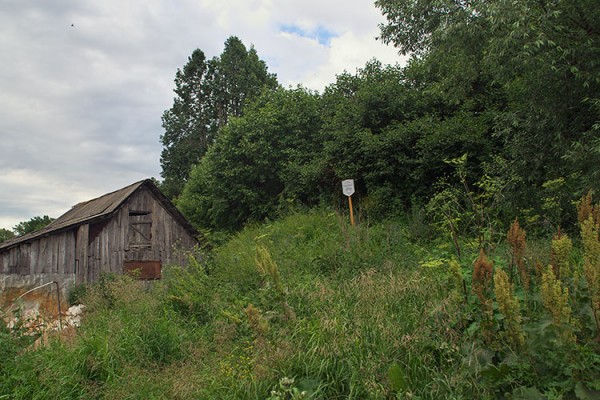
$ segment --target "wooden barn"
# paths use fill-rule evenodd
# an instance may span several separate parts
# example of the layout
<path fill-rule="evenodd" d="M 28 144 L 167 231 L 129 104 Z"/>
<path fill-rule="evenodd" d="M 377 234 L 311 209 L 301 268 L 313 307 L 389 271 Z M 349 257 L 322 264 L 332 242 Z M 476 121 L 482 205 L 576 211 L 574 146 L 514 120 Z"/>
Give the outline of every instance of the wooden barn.
<path fill-rule="evenodd" d="M 103 272 L 121 273 L 136 269 L 140 279 L 160 279 L 161 267 L 166 264 L 185 263 L 185 252 L 198 244 L 198 233 L 184 217 L 160 191 L 151 180 L 144 180 L 92 200 L 78 204 L 43 229 L 0 243 L 0 288 L 2 295 L 0 301 L 5 304 L 29 289 L 54 281 L 59 283 L 63 298 L 74 284 L 95 282 Z"/>

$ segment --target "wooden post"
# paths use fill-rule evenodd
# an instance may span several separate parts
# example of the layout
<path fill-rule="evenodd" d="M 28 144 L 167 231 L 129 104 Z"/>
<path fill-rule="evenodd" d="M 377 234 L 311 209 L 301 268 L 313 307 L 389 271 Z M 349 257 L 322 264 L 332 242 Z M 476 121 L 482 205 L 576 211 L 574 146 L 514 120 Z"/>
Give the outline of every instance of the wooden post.
<path fill-rule="evenodd" d="M 349 206 L 350 211 L 350 215 L 351 225 L 354 226 L 355 224 L 353 212 L 352 200 L 351 196 L 348 196 Z"/>

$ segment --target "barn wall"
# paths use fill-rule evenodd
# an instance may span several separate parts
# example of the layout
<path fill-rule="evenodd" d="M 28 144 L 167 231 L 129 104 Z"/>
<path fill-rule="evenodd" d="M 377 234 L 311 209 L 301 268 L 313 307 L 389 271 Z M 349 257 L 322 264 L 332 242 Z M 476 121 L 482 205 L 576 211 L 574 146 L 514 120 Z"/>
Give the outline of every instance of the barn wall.
<path fill-rule="evenodd" d="M 90 225 L 90 229 L 87 252 L 87 260 L 88 267 L 85 282 L 93 282 L 98 280 L 101 273 L 122 273 L 122 267 L 125 256 L 127 250 L 126 245 L 128 213 L 127 209 L 121 208 L 112 218 Z"/>
<path fill-rule="evenodd" d="M 45 237 L 38 238 L 28 243 L 23 243 L 0 252 L 0 304 L 5 305 L 23 293 L 38 286 L 54 281 L 58 282 L 61 290 L 61 298 L 65 301 L 70 287 L 75 281 L 75 234 L 74 229 Z M 52 286 L 32 293 L 25 298 L 26 302 L 35 299 L 38 304 L 45 298 L 54 303 L 56 294 Z"/>
<path fill-rule="evenodd" d="M 157 200 L 149 190 L 143 189 L 130 198 L 127 205 L 130 213 L 150 211 L 148 216 L 130 216 L 129 252 L 127 253 L 126 260 L 137 260 L 142 261 L 159 260 L 164 264 L 180 264 L 185 263 L 185 258 L 182 254 L 182 250 L 190 250 L 197 242 L 188 232 L 167 210 L 161 202 Z M 132 229 L 136 223 L 133 219 L 141 223 L 150 222 L 150 247 L 144 244 L 144 238 Z M 134 242 L 142 243 L 136 246 Z M 146 228 L 147 225 L 140 225 Z"/>
<path fill-rule="evenodd" d="M 69 231 L 56 233 L 52 235 L 36 239 L 26 243 L 22 243 L 13 247 L 0 252 L 0 274 L 5 275 L 55 274 L 70 274 L 75 272 L 75 255 L 76 239 L 75 230 L 69 230 Z"/>
<path fill-rule="evenodd" d="M 160 202 L 156 201 L 157 205 L 153 214 L 153 223 L 152 228 L 153 246 L 160 248 L 160 259 L 163 264 L 172 264 L 183 265 L 187 263 L 186 257 L 183 253 L 193 248 L 197 243 L 196 239 L 175 219 L 169 213 Z"/>
<path fill-rule="evenodd" d="M 135 193 L 129 198 L 125 207 L 128 211 L 128 228 L 126 261 L 156 261 L 161 260 L 162 250 L 161 244 L 157 241 L 155 228 L 158 222 L 155 214 L 162 209 L 162 205 L 157 201 L 149 190 L 143 188 Z"/>
<path fill-rule="evenodd" d="M 185 262 L 185 257 L 182 256 L 182 249 L 190 250 L 197 242 L 179 222 L 173 218 L 161 202 L 157 200 L 148 189 L 138 190 L 129 200 L 127 206 L 131 214 L 151 212 L 147 215 L 129 215 L 129 250 L 126 256 L 127 261 L 137 260 L 142 261 L 159 260 L 164 264 L 180 264 Z M 150 243 L 147 243 L 141 232 L 148 227 L 150 222 Z"/>

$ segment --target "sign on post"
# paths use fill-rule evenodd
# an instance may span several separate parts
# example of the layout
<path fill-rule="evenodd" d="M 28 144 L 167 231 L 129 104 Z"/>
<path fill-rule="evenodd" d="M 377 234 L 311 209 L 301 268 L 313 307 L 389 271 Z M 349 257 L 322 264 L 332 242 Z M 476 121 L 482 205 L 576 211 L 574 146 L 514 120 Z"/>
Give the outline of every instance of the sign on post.
<path fill-rule="evenodd" d="M 353 226 L 355 225 L 354 220 L 353 212 L 352 199 L 351 197 L 353 193 L 354 195 L 355 190 L 354 185 L 354 180 L 352 179 L 349 179 L 342 181 L 342 186 L 343 194 L 347 196 L 348 197 L 350 213 L 351 225 Z"/>
<path fill-rule="evenodd" d="M 342 184 L 343 194 L 347 196 L 352 196 L 352 193 L 353 195 L 355 191 L 354 184 L 354 180 L 352 179 L 349 179 L 342 181 Z"/>

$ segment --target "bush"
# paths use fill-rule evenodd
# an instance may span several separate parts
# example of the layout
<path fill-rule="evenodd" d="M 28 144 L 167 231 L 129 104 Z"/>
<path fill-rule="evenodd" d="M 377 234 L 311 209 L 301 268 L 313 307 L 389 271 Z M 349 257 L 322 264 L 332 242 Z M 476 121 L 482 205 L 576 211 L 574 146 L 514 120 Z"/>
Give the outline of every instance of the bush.
<path fill-rule="evenodd" d="M 72 306 L 73 305 L 75 305 L 82 304 L 82 300 L 85 296 L 87 292 L 87 285 L 83 284 L 77 284 L 70 289 L 67 296 L 68 304 Z"/>

